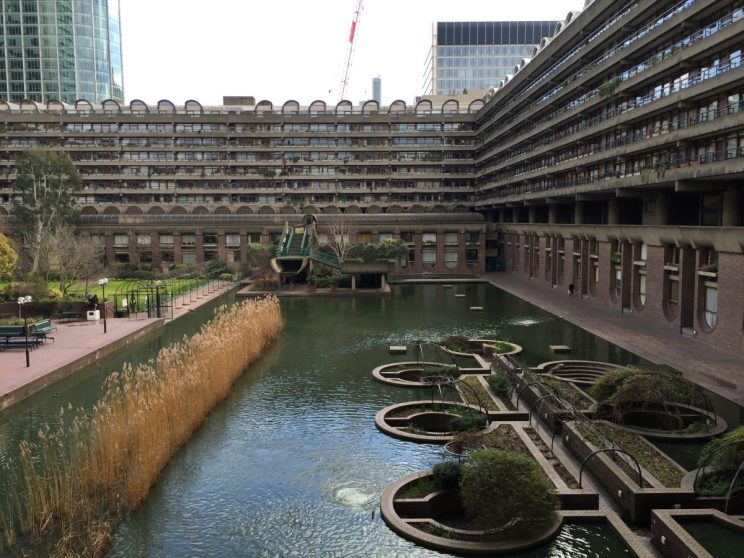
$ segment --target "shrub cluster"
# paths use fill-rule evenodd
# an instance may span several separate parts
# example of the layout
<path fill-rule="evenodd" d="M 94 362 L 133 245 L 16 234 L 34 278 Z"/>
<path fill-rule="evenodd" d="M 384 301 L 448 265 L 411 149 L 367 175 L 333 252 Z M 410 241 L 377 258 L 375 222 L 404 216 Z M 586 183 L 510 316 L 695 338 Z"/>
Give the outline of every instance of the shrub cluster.
<path fill-rule="evenodd" d="M 559 503 L 554 487 L 533 460 L 512 452 L 491 448 L 474 450 L 461 466 L 460 483 L 460 492 L 465 510 L 471 515 L 480 519 L 485 528 L 496 530 L 507 530 L 514 535 L 529 533 L 532 528 L 550 518 L 558 507 Z"/>

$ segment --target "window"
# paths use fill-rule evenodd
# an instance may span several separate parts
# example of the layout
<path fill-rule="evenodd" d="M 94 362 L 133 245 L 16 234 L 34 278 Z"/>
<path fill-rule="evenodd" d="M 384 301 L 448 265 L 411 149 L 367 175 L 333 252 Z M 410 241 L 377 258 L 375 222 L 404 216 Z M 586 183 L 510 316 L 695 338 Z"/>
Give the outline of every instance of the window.
<path fill-rule="evenodd" d="M 622 280 L 622 268 L 615 266 L 614 268 L 613 291 L 613 295 L 616 301 L 621 297 Z"/>
<path fill-rule="evenodd" d="M 169 234 L 162 234 L 159 239 L 160 245 L 173 245 L 174 241 L 173 235 Z"/>
<path fill-rule="evenodd" d="M 239 246 L 240 244 L 240 234 L 226 234 L 226 245 L 231 246 Z"/>
<path fill-rule="evenodd" d="M 187 247 L 193 247 L 197 244 L 196 243 L 195 235 L 191 234 L 186 234 L 181 236 L 181 245 Z M 189 263 L 191 262 L 186 262 L 185 257 L 184 259 L 184 263 Z"/>
<path fill-rule="evenodd" d="M 114 245 L 117 246 L 128 246 L 129 242 L 129 238 L 128 235 L 124 234 L 116 234 L 118 235 L 114 235 Z"/>
<path fill-rule="evenodd" d="M 704 313 L 706 325 L 711 328 L 714 328 L 717 322 L 717 289 L 713 287 L 706 287 L 705 292 L 705 308 Z"/>
<path fill-rule="evenodd" d="M 436 244 L 436 233 L 423 233 L 422 238 L 422 242 L 425 244 Z M 425 259 L 423 263 L 426 263 Z"/>
<path fill-rule="evenodd" d="M 140 246 L 149 246 L 151 243 L 151 236 L 149 235 L 137 235 L 137 245 Z"/>
<path fill-rule="evenodd" d="M 444 241 L 445 245 L 457 245 L 458 243 L 458 233 L 454 232 L 446 232 L 444 236 Z"/>
<path fill-rule="evenodd" d="M 432 266 L 436 264 L 436 248 L 424 248 L 422 251 L 422 261 L 423 265 L 430 265 Z"/>
<path fill-rule="evenodd" d="M 458 254 L 456 249 L 446 249 L 444 255 L 444 264 L 446 268 L 451 269 L 456 268 L 458 261 Z"/>
<path fill-rule="evenodd" d="M 389 241 L 393 240 L 393 234 L 391 233 L 379 233 L 378 238 L 379 242 Z"/>
<path fill-rule="evenodd" d="M 183 257 L 182 255 L 184 265 L 185 264 L 189 264 L 194 265 L 196 264 L 196 254 L 192 252 L 186 252 L 188 253 L 183 253 Z"/>
<path fill-rule="evenodd" d="M 645 306 L 646 296 L 646 276 L 644 272 L 639 276 L 638 291 L 638 299 L 641 307 Z"/>

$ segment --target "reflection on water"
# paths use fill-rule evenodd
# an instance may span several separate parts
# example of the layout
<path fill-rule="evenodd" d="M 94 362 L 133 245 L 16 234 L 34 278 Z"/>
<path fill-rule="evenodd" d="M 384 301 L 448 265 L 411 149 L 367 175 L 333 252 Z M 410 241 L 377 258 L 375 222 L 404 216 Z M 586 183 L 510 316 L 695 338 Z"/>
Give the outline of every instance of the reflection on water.
<path fill-rule="evenodd" d="M 469 297 L 456 299 L 451 291 L 435 285 L 398 287 L 396 296 L 388 300 L 358 299 L 288 299 L 281 301 L 285 325 L 280 348 L 247 370 L 232 392 L 170 464 L 147 502 L 120 528 L 109 555 L 113 557 L 187 554 L 203 556 L 434 556 L 442 554 L 418 547 L 392 533 L 378 516 L 379 497 L 386 486 L 403 475 L 429 468 L 441 458 L 442 447 L 397 441 L 378 432 L 374 426 L 375 412 L 393 403 L 420 397 L 419 393 L 380 384 L 371 379 L 371 368 L 386 362 L 415 359 L 412 355 L 390 356 L 388 345 L 460 335 L 511 340 L 525 346 L 525 357 L 533 364 L 549 359 L 548 343 L 571 343 L 578 358 L 595 357 L 597 352 L 622 362 L 636 362 L 636 358 L 494 288 L 460 287 Z M 535 556 L 593 556 L 574 552 L 588 536 L 575 525 L 567 529 L 551 550 L 545 549 Z M 485 312 L 473 313 L 468 308 L 480 294 Z M 520 323 L 509 322 L 509 316 L 519 316 Z"/>
<path fill-rule="evenodd" d="M 698 542 L 715 558 L 741 558 L 744 545 L 744 534 L 725 527 L 714 521 L 696 520 L 685 520 L 680 522 L 685 529 L 692 535 L 694 539 Z"/>
<path fill-rule="evenodd" d="M 525 347 L 521 356 L 530 366 L 555 358 L 547 346 L 554 343 L 572 346 L 572 358 L 644 365 L 642 360 L 493 287 L 480 285 L 457 286 L 466 298 L 455 298 L 453 290 L 436 285 L 396 286 L 392 299 L 282 299 L 285 328 L 278 342 L 238 380 L 225 402 L 217 407 L 166 468 L 147 501 L 127 518 L 115 536 L 109 557 L 155 556 L 378 557 L 442 556 L 436 552 L 421 548 L 393 534 L 378 517 L 379 496 L 387 485 L 405 475 L 432 467 L 441 457 L 442 447 L 398 441 L 379 433 L 373 424 L 376 412 L 391 404 L 421 397 L 422 393 L 380 384 L 371 378 L 371 368 L 387 362 L 416 359 L 410 355 L 390 356 L 388 346 L 422 340 L 438 340 L 451 335 L 509 340 Z M 117 369 L 125 358 L 150 359 L 167 339 L 182 336 L 187 331 L 170 331 L 161 339 L 139 344 L 2 414 L 5 449 L 17 446 L 17 440 L 35 431 L 39 423 L 53 417 L 62 404 L 89 406 L 96 400 L 105 369 Z M 619 552 L 609 528 L 595 525 L 566 526 L 558 540 L 528 556 L 614 556 Z M 177 327 L 193 330 L 206 311 L 194 313 Z M 468 310 L 474 304 L 485 307 L 481 313 Z"/>

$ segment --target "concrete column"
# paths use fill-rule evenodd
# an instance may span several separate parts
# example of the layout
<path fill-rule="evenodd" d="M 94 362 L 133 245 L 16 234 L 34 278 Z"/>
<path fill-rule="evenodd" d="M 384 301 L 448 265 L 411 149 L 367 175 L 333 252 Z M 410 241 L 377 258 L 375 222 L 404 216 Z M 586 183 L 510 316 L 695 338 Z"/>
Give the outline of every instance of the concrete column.
<path fill-rule="evenodd" d="M 180 232 L 173 232 L 173 253 L 174 265 L 183 263 L 182 251 L 181 236 Z"/>
<path fill-rule="evenodd" d="M 110 233 L 106 233 L 104 237 L 104 246 L 106 262 L 108 266 L 113 266 L 115 261 L 114 240 L 114 235 Z"/>
<path fill-rule="evenodd" d="M 529 206 L 528 209 L 528 222 L 531 223 L 536 223 L 536 207 L 534 206 Z"/>
<path fill-rule="evenodd" d="M 722 209 L 722 226 L 741 226 L 742 222 L 742 196 L 741 191 L 731 187 L 723 192 Z"/>
<path fill-rule="evenodd" d="M 217 236 L 218 244 L 218 259 L 224 262 L 226 261 L 226 235 L 224 231 L 218 232 Z"/>
<path fill-rule="evenodd" d="M 515 207 L 513 208 L 512 209 L 512 222 L 514 223 L 518 223 L 519 221 L 519 209 Z"/>
<path fill-rule="evenodd" d="M 608 225 L 615 225 L 619 224 L 620 216 L 620 211 L 619 200 L 616 198 L 611 198 L 608 202 Z"/>
<path fill-rule="evenodd" d="M 579 225 L 584 224 L 584 204 L 578 201 L 574 203 L 574 224 Z"/>
<path fill-rule="evenodd" d="M 659 192 L 644 200 L 644 207 L 642 217 L 642 222 L 644 225 L 657 226 L 667 225 L 668 221 L 670 198 L 670 194 L 663 192 Z"/>
<path fill-rule="evenodd" d="M 384 273 L 382 274 L 381 275 L 381 290 L 384 290 L 386 286 L 387 281 L 386 280 L 386 274 Z"/>
<path fill-rule="evenodd" d="M 356 290 L 356 276 L 357 275 L 353 274 L 351 276 L 351 288 L 352 290 Z"/>
<path fill-rule="evenodd" d="M 204 250 L 203 235 L 199 232 L 195 234 L 195 242 L 196 264 L 200 265 L 204 263 Z"/>
<path fill-rule="evenodd" d="M 479 234 L 478 260 L 476 271 L 480 273 L 484 273 L 486 268 L 485 266 L 486 256 L 486 236 L 487 236 L 485 231 L 481 231 Z"/>
<path fill-rule="evenodd" d="M 456 270 L 461 271 L 466 271 L 466 251 L 467 233 L 460 231 L 458 234 L 457 259 L 458 260 Z"/>
<path fill-rule="evenodd" d="M 137 235 L 134 233 L 129 233 L 128 238 L 128 248 L 129 260 L 130 264 L 138 264 L 137 243 Z"/>
<path fill-rule="evenodd" d="M 438 231 L 436 234 L 437 243 L 436 244 L 436 261 L 435 270 L 440 271 L 447 271 L 444 265 L 445 239 L 443 232 Z"/>
<path fill-rule="evenodd" d="M 415 261 L 413 266 L 414 270 L 419 271 L 423 269 L 422 254 L 422 234 L 418 232 L 414 232 L 414 255 Z"/>
<path fill-rule="evenodd" d="M 161 256 L 161 252 L 158 233 L 154 233 L 150 234 L 151 240 L 152 268 L 160 268 L 162 260 Z"/>
<path fill-rule="evenodd" d="M 248 245 L 248 237 L 247 233 L 243 232 L 240 235 L 240 242 L 239 251 L 240 265 L 245 265 L 247 261 Z"/>
<path fill-rule="evenodd" d="M 549 224 L 553 224 L 557 223 L 558 217 L 558 208 L 557 204 L 549 204 L 548 207 L 548 222 Z"/>

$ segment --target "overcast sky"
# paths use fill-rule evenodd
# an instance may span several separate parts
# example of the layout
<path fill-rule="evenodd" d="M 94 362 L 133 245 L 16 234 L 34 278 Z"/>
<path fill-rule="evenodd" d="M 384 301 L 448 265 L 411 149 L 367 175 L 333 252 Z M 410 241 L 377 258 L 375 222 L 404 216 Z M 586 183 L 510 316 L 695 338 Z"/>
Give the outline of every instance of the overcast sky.
<path fill-rule="evenodd" d="M 224 95 L 250 95 L 279 105 L 292 98 L 305 105 L 317 99 L 337 103 L 348 46 L 349 32 L 358 0 L 121 0 L 125 94 L 128 101 L 138 98 L 152 105 L 164 97 L 179 105 L 192 98 L 206 105 L 220 104 Z M 388 104 L 399 97 L 410 104 L 415 96 L 423 93 L 423 76 L 426 57 L 431 45 L 432 23 L 438 21 L 563 20 L 568 12 L 583 7 L 583 0 L 365 0 L 356 31 L 353 60 L 346 97 L 356 103 L 370 98 L 372 77 L 382 77 L 382 102 Z"/>

